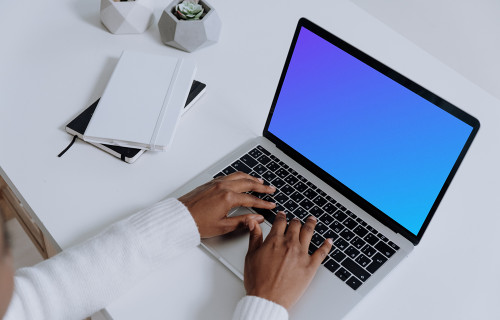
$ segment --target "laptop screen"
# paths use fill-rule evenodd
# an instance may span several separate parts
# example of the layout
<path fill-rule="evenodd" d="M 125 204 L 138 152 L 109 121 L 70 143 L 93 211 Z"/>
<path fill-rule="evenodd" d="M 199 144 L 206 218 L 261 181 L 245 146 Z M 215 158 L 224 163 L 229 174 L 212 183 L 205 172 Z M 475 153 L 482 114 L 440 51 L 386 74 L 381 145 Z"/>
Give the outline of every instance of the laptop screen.
<path fill-rule="evenodd" d="M 268 131 L 273 135 L 416 236 L 422 227 L 471 135 L 473 127 L 338 47 L 302 26 L 299 31 L 293 52 L 289 58 L 272 114 L 267 125 Z"/>

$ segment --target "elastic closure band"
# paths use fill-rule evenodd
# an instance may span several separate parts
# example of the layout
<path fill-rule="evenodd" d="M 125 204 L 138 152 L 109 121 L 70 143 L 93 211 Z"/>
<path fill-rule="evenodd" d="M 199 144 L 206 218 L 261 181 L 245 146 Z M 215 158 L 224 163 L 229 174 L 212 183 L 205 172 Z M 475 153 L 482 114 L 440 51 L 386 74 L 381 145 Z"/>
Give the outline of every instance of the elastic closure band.
<path fill-rule="evenodd" d="M 156 143 L 157 137 L 162 125 L 164 118 L 165 113 L 170 101 L 173 90 L 173 86 L 178 78 L 179 73 L 183 60 L 179 59 L 176 64 L 175 69 L 170 81 L 166 95 L 159 115 L 150 141 L 150 149 L 153 150 Z"/>

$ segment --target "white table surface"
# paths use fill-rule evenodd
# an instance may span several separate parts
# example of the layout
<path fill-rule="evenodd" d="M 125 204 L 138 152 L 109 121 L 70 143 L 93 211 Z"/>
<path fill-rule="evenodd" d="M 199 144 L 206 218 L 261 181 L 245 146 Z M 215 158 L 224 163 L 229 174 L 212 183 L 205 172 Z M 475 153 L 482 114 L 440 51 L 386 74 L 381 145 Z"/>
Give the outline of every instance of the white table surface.
<path fill-rule="evenodd" d="M 440 24 L 423 27 L 411 19 L 403 22 L 393 17 L 400 12 L 393 8 L 386 15 L 381 8 L 360 0 L 352 2 L 344 0 L 308 2 L 293 0 L 243 2 L 223 0 L 211 0 L 224 23 L 219 44 L 188 54 L 165 46 L 161 43 L 156 23 L 167 1 L 156 1 L 155 24 L 143 34 L 118 36 L 108 33 L 99 21 L 99 0 L 0 1 L 0 172 L 16 190 L 44 228 L 63 249 L 80 242 L 114 222 L 162 198 L 247 139 L 261 133 L 298 18 L 305 16 L 478 118 L 481 123 L 481 129 L 421 242 L 405 261 L 347 315 L 347 319 L 498 319 L 500 315 L 497 305 L 500 300 L 500 262 L 498 226 L 500 222 L 500 150 L 500 102 L 485 85 L 488 74 L 468 79 L 440 55 L 418 45 L 419 30 L 432 36 L 439 34 Z M 207 93 L 182 120 L 171 149 L 164 153 L 146 153 L 133 165 L 126 164 L 99 150 L 79 141 L 61 158 L 55 157 L 71 140 L 64 130 L 65 124 L 100 96 L 123 49 L 192 57 L 198 61 L 197 79 L 209 85 Z M 164 269 L 153 274 L 106 309 L 112 319 L 228 319 L 245 289 L 239 280 L 200 249 L 193 249 Z M 470 61 L 470 69 L 480 63 L 484 71 L 490 62 L 498 66 L 496 59 Z M 439 9 L 450 1 L 434 1 Z M 380 1 L 380 6 L 389 6 L 392 1 Z M 456 36 L 450 41 L 461 41 L 462 37 Z"/>

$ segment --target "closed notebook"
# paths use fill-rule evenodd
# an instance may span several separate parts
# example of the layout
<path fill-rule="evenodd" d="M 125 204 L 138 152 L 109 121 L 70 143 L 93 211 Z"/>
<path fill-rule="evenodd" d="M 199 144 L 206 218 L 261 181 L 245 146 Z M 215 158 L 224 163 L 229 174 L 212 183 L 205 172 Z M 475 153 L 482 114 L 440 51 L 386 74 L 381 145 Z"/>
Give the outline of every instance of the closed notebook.
<path fill-rule="evenodd" d="M 196 66 L 195 62 L 189 59 L 182 59 L 161 55 L 124 51 L 121 56 L 90 122 L 83 136 L 84 141 L 157 151 L 165 151 L 173 138 L 174 132 L 191 87 L 194 77 Z"/>

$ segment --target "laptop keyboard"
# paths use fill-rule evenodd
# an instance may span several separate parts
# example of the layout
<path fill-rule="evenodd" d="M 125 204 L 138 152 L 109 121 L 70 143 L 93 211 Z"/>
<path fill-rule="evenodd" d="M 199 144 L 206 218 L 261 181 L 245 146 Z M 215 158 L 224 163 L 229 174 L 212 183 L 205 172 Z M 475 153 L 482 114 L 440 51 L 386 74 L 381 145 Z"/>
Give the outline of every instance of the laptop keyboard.
<path fill-rule="evenodd" d="M 250 192 L 256 196 L 267 201 L 275 202 L 277 206 L 272 210 L 253 208 L 256 212 L 261 214 L 272 224 L 278 211 L 286 211 L 288 221 L 296 216 L 303 224 L 308 216 L 313 215 L 318 219 L 309 249 L 310 254 L 316 251 L 328 237 L 333 239 L 333 245 L 329 254 L 322 264 L 331 272 L 354 290 L 358 289 L 375 272 L 398 251 L 399 247 L 341 204 L 291 168 L 264 148 L 259 145 L 217 174 L 214 178 L 240 171 L 263 179 L 265 183 L 276 187 L 276 192 L 272 195 Z"/>

